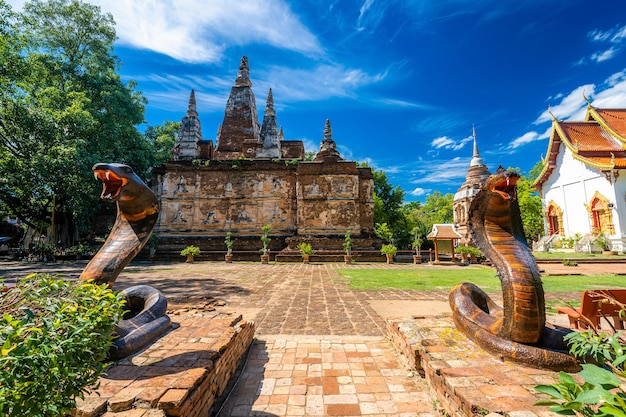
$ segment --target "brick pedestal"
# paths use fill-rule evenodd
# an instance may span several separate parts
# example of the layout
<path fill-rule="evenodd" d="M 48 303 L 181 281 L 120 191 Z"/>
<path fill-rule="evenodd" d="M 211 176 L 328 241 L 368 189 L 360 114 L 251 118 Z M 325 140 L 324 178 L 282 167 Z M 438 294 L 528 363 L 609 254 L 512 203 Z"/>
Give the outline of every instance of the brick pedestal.
<path fill-rule="evenodd" d="M 409 366 L 424 376 L 439 400 L 438 408 L 446 411 L 448 415 L 456 417 L 471 417 L 493 413 L 504 415 L 531 417 L 539 416 L 544 417 L 558 415 L 548 411 L 548 407 L 533 406 L 538 400 L 548 398 L 534 390 L 534 386 L 541 384 L 551 384 L 557 382 L 559 373 L 546 370 L 539 370 L 499 360 L 483 350 L 457 330 L 450 315 L 391 320 L 387 322 L 388 336 Z"/>
<path fill-rule="evenodd" d="M 254 323 L 244 321 L 239 314 L 206 313 L 191 315 L 171 315 L 175 328 L 143 351 L 131 357 L 118 361 L 107 370 L 107 375 L 99 380 L 99 387 L 86 396 L 85 400 L 77 400 L 77 407 L 71 415 L 78 417 L 104 416 L 109 417 L 150 417 L 163 416 L 206 417 L 218 398 L 225 390 L 238 365 L 244 356 L 253 339 L 255 328 Z"/>

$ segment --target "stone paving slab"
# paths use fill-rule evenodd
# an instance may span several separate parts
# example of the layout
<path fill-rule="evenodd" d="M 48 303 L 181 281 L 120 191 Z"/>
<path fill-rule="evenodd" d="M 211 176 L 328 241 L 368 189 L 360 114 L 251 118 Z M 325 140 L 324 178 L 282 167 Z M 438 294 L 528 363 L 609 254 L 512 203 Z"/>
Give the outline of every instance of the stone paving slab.
<path fill-rule="evenodd" d="M 383 337 L 371 336 L 280 336 L 260 336 L 254 342 L 242 376 L 218 416 L 373 416 L 426 417 L 437 416 L 429 388 L 423 379 L 417 377 L 407 368 L 401 365 L 389 341 Z"/>

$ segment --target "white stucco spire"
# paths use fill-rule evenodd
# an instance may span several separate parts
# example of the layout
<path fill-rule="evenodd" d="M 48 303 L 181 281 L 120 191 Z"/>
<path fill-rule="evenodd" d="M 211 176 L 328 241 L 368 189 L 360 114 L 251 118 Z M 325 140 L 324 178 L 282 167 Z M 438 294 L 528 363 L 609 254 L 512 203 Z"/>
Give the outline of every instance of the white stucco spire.
<path fill-rule="evenodd" d="M 474 166 L 485 165 L 483 160 L 480 156 L 477 144 L 476 133 L 474 125 L 472 128 L 473 142 L 473 155 L 470 163 L 470 167 Z"/>

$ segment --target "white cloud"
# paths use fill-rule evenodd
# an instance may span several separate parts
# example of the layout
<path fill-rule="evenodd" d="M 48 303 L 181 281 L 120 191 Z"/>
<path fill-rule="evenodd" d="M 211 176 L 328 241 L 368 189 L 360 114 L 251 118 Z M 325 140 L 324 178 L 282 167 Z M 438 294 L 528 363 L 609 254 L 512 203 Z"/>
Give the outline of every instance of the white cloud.
<path fill-rule="evenodd" d="M 411 195 L 417 197 L 425 195 L 431 192 L 433 190 L 431 189 L 427 189 L 419 187 L 418 187 L 408 193 Z"/>
<path fill-rule="evenodd" d="M 261 88 L 267 89 L 271 86 L 277 101 L 283 102 L 306 101 L 313 101 L 335 97 L 354 97 L 358 88 L 381 81 L 387 76 L 387 72 L 376 74 L 369 74 L 359 69 L 347 68 L 340 64 L 322 64 L 314 67 L 305 69 L 277 66 L 272 66 L 264 70 L 254 71 L 254 74 L 264 80 L 272 80 L 256 83 Z"/>
<path fill-rule="evenodd" d="M 535 131 L 531 131 L 526 133 L 519 137 L 513 140 L 509 146 L 510 149 L 515 149 L 521 146 L 535 141 L 539 139 L 540 135 L 536 132 Z"/>
<path fill-rule="evenodd" d="M 570 119 L 581 120 L 581 111 L 583 116 L 584 116 L 586 102 L 585 101 L 584 96 L 589 97 L 593 95 L 596 87 L 594 84 L 585 84 L 587 85 L 580 86 L 571 91 L 568 95 L 563 96 L 560 102 L 556 106 L 551 106 L 549 110 L 545 110 L 534 122 L 534 124 L 538 124 L 552 120 L 552 116 L 550 112 L 559 120 L 568 120 Z"/>
<path fill-rule="evenodd" d="M 578 65 L 588 62 L 588 60 L 593 62 L 598 63 L 611 59 L 617 55 L 622 49 L 624 41 L 626 38 L 626 26 L 618 27 L 604 31 L 597 29 L 589 32 L 588 36 L 593 42 L 611 45 L 606 49 L 593 53 L 587 58 L 583 58 L 575 64 Z"/>
<path fill-rule="evenodd" d="M 138 0 L 115 1 L 105 0 L 89 0 L 94 4 L 99 5 L 104 12 L 109 12 L 115 17 L 118 43 L 139 49 L 145 49 L 164 54 L 180 61 L 194 63 L 207 63 L 219 61 L 226 45 L 268 44 L 275 47 L 298 52 L 308 56 L 322 56 L 323 52 L 318 40 L 304 25 L 283 0 L 180 0 L 172 1 Z"/>
<path fill-rule="evenodd" d="M 473 136 L 469 136 L 460 140 L 461 141 L 456 141 L 446 136 L 442 136 L 434 139 L 430 145 L 436 149 L 441 149 L 441 148 L 453 150 L 459 150 L 463 148 L 467 143 L 473 140 Z"/>
<path fill-rule="evenodd" d="M 413 169 L 405 167 L 403 172 L 411 172 L 416 178 L 410 181 L 413 184 L 427 184 L 434 183 L 451 185 L 449 184 L 462 184 L 469 168 L 470 158 L 466 158 L 454 157 L 456 158 L 439 160 L 435 159 L 427 160 L 420 160 L 419 163 L 414 164 L 415 168 Z"/>
<path fill-rule="evenodd" d="M 551 111 L 558 120 L 584 120 L 586 112 L 586 102 L 582 93 L 591 100 L 591 104 L 598 108 L 622 108 L 626 100 L 626 69 L 621 71 L 613 74 L 604 81 L 601 85 L 597 87 L 593 84 L 587 84 L 576 88 L 566 95 L 562 94 L 556 95 L 550 98 L 561 98 L 561 102 L 547 110 L 543 111 L 539 117 L 532 123 L 539 124 L 552 120 Z M 551 131 L 551 124 L 542 134 L 535 131 L 527 132 L 512 141 L 505 149 L 515 149 L 530 143 L 540 140 L 549 138 Z"/>
<path fill-rule="evenodd" d="M 604 82 L 603 86 L 607 86 L 603 90 L 594 95 L 592 103 L 595 106 L 601 108 L 623 108 L 626 101 L 626 69 L 612 75 Z"/>
<path fill-rule="evenodd" d="M 614 48 L 610 48 L 604 51 L 595 53 L 591 55 L 590 59 L 593 61 L 598 62 L 602 62 L 611 59 L 615 55 L 616 51 Z"/>

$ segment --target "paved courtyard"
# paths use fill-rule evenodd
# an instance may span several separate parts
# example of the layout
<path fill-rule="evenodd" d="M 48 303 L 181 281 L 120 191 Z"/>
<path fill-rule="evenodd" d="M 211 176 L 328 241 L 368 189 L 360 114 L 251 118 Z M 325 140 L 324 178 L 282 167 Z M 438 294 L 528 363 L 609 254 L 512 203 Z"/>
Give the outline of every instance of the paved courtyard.
<path fill-rule="evenodd" d="M 349 288 L 347 279 L 336 271 L 340 268 L 377 268 L 384 269 L 447 268 L 439 266 L 404 264 L 363 264 L 347 266 L 340 264 L 277 264 L 200 262 L 191 264 L 181 263 L 139 263 L 128 266 L 117 279 L 115 288 L 119 289 L 138 284 L 148 284 L 162 291 L 169 300 L 172 320 L 176 322 L 176 313 L 195 311 L 201 314 L 203 309 L 221 309 L 242 314 L 245 319 L 254 321 L 257 327 L 256 338 L 246 360 L 244 369 L 220 412 L 220 416 L 253 416 L 352 415 L 385 416 L 436 416 L 436 404 L 425 382 L 403 365 L 385 334 L 385 311 L 414 305 L 416 309 L 440 309 L 447 304 L 448 290 L 436 291 L 356 291 Z M 5 277 L 9 282 L 36 271 L 60 274 L 74 279 L 80 274 L 86 263 L 33 264 L 3 261 L 0 265 L 0 277 Z M 614 270 L 615 266 L 594 267 L 588 273 L 600 273 L 601 269 Z M 409 317 L 416 313 L 410 309 L 399 313 Z M 564 296 L 549 293 L 548 298 Z M 459 267 L 450 266 L 450 274 Z"/>

